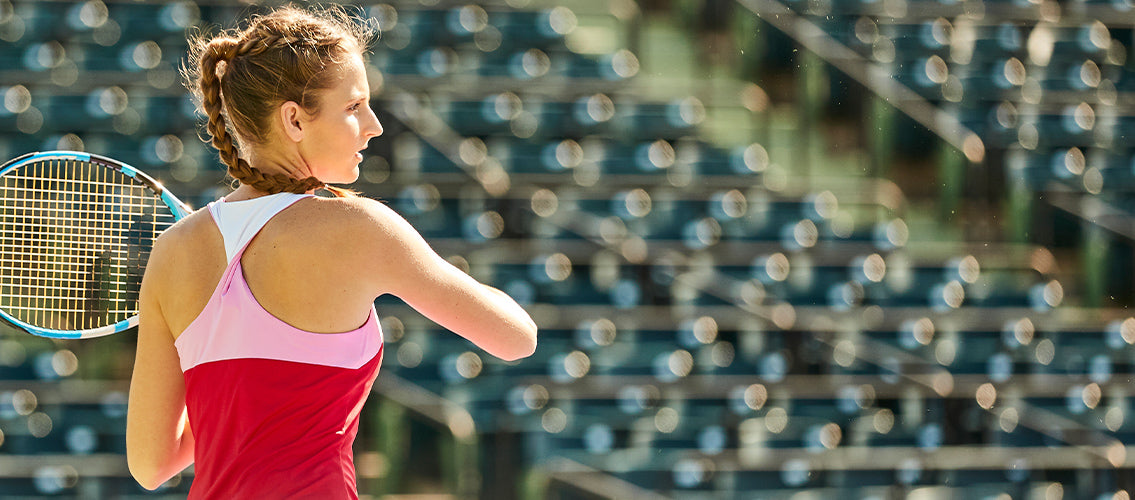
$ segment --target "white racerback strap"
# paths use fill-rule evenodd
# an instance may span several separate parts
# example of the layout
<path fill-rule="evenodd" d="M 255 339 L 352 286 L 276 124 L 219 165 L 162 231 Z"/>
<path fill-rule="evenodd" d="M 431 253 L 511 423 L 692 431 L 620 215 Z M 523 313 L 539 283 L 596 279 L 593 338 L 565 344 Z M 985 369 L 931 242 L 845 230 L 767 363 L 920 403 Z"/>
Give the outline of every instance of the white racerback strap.
<path fill-rule="evenodd" d="M 272 217 L 298 200 L 315 195 L 288 193 L 284 192 L 252 199 L 232 202 L 223 199 L 208 203 L 208 209 L 222 235 L 225 246 L 227 262 L 231 263 L 232 259 L 259 231 Z"/>

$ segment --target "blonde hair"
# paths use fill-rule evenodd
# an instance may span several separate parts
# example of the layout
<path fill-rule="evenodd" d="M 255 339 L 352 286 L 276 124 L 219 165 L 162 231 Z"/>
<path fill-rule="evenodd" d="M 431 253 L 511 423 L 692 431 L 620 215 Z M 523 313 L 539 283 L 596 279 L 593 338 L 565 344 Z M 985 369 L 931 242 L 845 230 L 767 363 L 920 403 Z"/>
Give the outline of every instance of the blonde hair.
<path fill-rule="evenodd" d="M 354 195 L 351 191 L 326 185 L 314 176 L 300 179 L 281 174 L 264 173 L 253 167 L 241 156 L 228 127 L 230 122 L 238 139 L 260 145 L 269 141 L 270 117 L 282 103 L 293 101 L 314 117 L 319 113 L 321 93 L 335 84 L 336 68 L 348 61 L 350 56 L 365 54 L 375 36 L 374 28 L 353 18 L 340 8 L 301 8 L 288 5 L 265 14 L 252 16 L 247 27 L 241 31 L 226 31 L 212 37 L 199 33 L 191 37 L 188 63 L 181 68 L 187 86 L 208 118 L 207 131 L 230 175 L 240 182 L 269 193 L 288 192 L 301 193 L 322 187 L 341 197 Z"/>

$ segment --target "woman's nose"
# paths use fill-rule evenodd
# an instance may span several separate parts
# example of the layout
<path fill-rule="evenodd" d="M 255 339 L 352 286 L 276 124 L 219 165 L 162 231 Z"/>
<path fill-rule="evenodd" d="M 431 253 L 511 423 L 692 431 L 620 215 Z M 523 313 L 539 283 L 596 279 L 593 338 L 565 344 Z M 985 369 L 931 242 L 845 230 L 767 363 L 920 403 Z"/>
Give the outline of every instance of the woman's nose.
<path fill-rule="evenodd" d="M 367 133 L 368 137 L 374 137 L 382 135 L 384 130 L 372 108 L 369 113 L 373 121 L 370 127 L 368 127 Z"/>

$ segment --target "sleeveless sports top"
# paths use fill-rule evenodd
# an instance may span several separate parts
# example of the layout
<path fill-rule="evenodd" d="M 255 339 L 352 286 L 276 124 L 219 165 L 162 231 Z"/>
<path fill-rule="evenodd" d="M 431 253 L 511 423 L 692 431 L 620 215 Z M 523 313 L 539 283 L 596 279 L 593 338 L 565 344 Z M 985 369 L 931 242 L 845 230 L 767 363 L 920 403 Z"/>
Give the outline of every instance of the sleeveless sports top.
<path fill-rule="evenodd" d="M 195 471 L 189 499 L 299 498 L 358 499 L 352 449 L 361 410 L 378 372 L 383 352 L 382 336 L 373 305 L 367 321 L 355 331 L 322 335 L 298 329 L 269 314 L 258 302 L 244 280 L 240 260 L 248 243 L 274 215 L 308 195 L 282 193 L 244 201 L 210 203 L 207 209 L 223 235 L 228 261 L 226 270 L 204 309 L 175 341 L 186 383 L 186 404 L 195 441 Z"/>

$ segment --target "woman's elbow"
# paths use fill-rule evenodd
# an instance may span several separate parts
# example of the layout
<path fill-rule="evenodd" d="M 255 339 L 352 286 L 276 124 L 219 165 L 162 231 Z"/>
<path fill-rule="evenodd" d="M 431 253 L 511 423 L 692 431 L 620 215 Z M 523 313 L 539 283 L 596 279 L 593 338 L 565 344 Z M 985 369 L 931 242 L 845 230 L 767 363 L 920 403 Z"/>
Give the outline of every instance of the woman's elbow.
<path fill-rule="evenodd" d="M 154 491 L 164 483 L 164 481 L 154 479 L 142 478 L 135 476 L 135 480 L 137 481 L 139 485 L 145 489 L 150 491 Z"/>
<path fill-rule="evenodd" d="M 167 455 L 164 459 L 160 450 L 150 450 L 138 449 L 137 445 L 132 449 L 129 439 L 126 454 L 128 470 L 137 483 L 147 490 L 155 490 L 179 472 L 185 467 L 176 464 L 176 459 Z"/>
<path fill-rule="evenodd" d="M 511 343 L 507 351 L 498 353 L 496 356 L 505 361 L 516 361 L 530 356 L 534 354 L 537 346 L 537 331 L 535 326 L 533 325 L 530 331 L 526 331 L 516 342 Z"/>
<path fill-rule="evenodd" d="M 152 464 L 141 463 L 141 460 L 133 458 L 128 454 L 127 460 L 129 472 L 139 485 L 148 490 L 155 490 L 165 482 L 166 478 L 162 478 L 158 467 Z"/>

